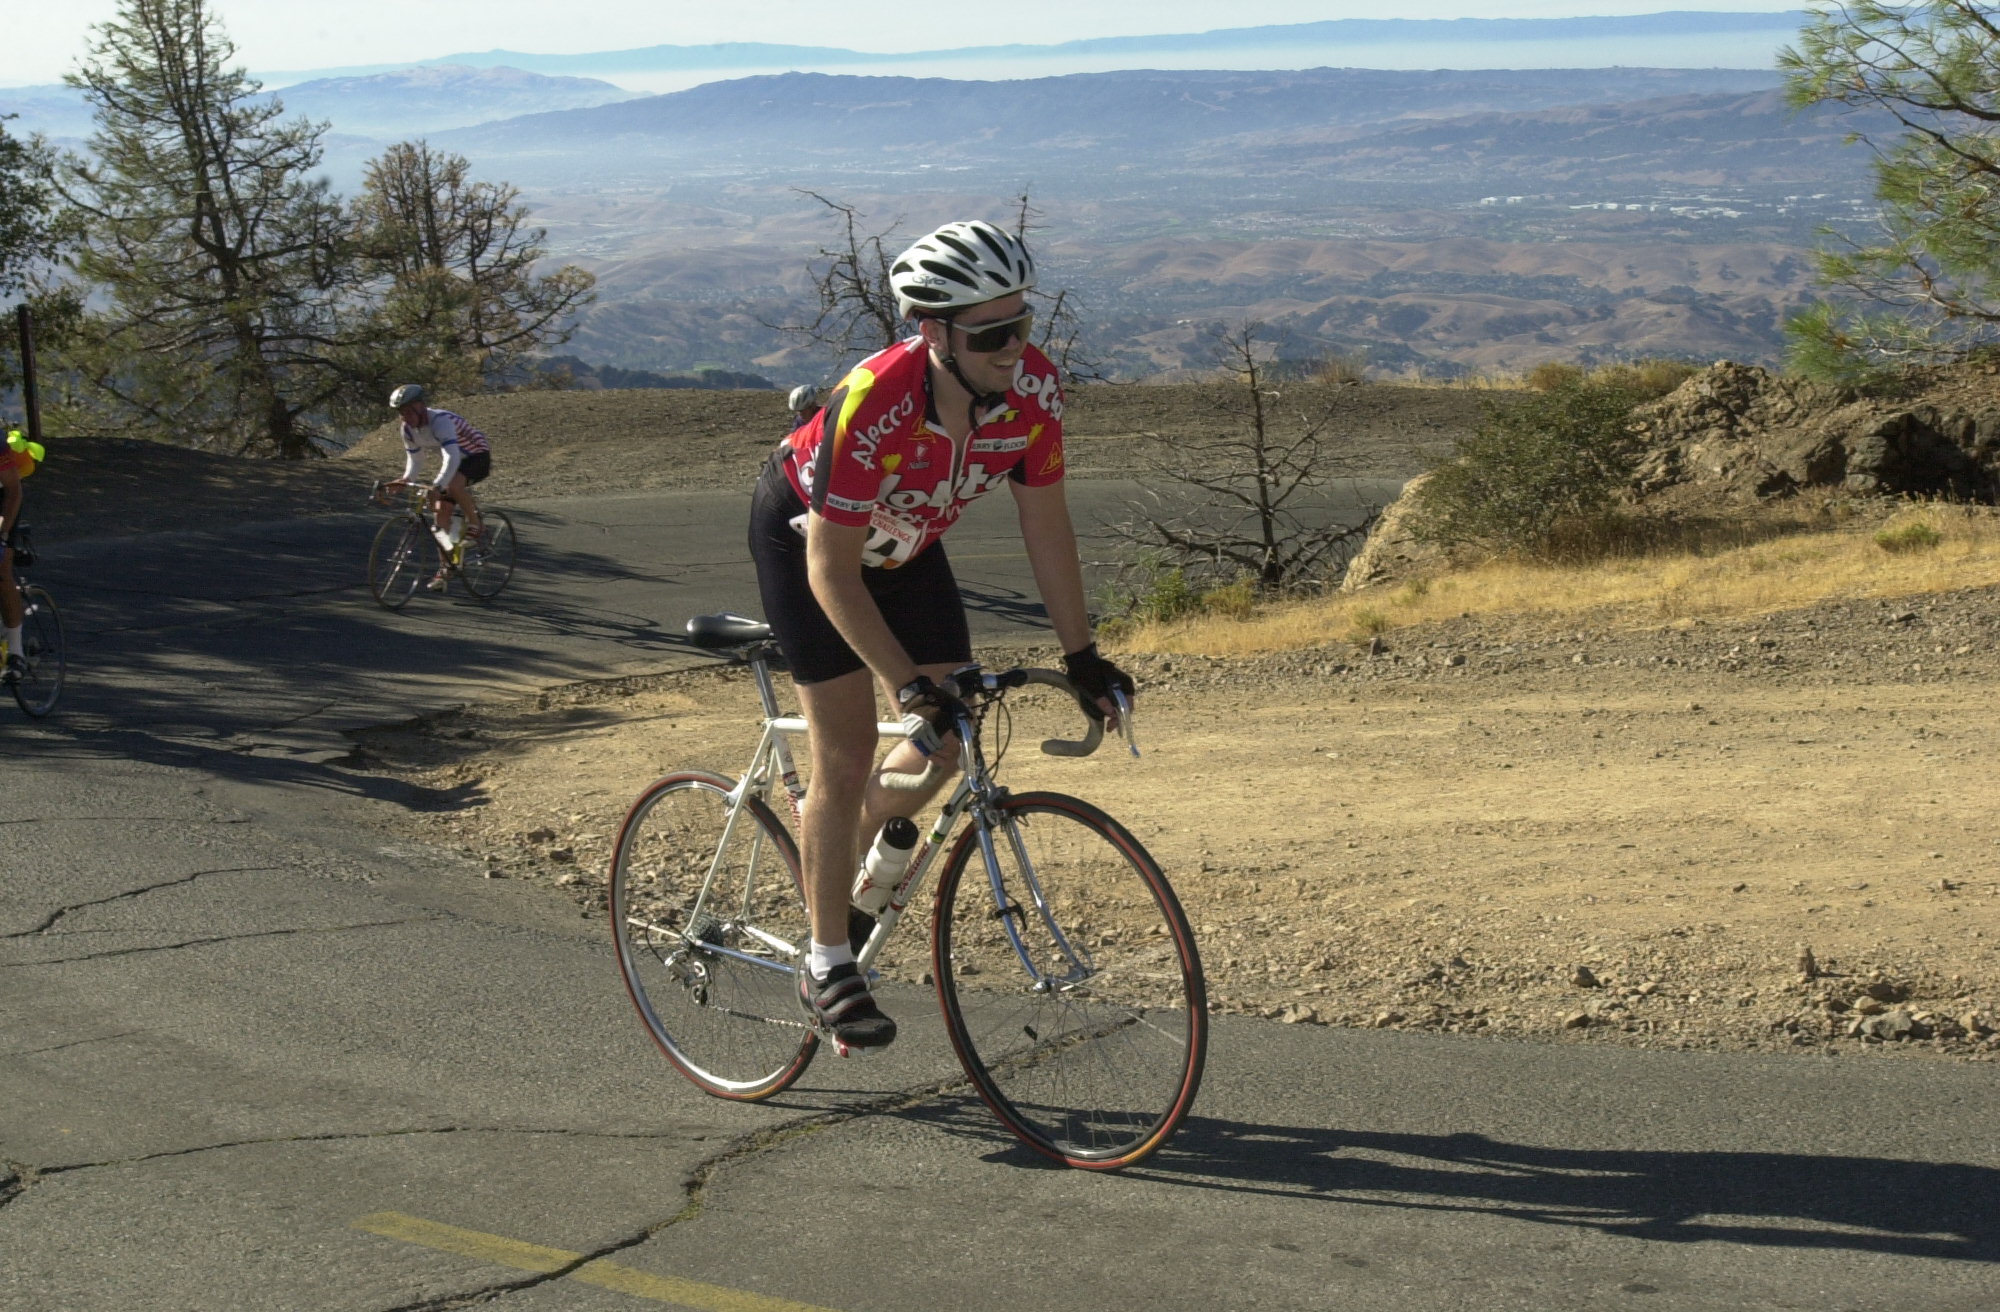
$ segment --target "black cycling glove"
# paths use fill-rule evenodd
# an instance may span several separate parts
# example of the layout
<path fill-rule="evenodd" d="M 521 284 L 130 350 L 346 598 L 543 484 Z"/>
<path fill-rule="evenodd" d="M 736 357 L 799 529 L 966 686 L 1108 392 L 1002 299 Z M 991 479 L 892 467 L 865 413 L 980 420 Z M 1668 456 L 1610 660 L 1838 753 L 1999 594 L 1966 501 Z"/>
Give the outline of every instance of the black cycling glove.
<path fill-rule="evenodd" d="M 1101 718 L 1102 712 L 1095 704 L 1096 698 L 1110 699 L 1113 690 L 1123 693 L 1129 701 L 1135 694 L 1136 686 L 1131 677 L 1100 655 L 1094 642 L 1082 650 L 1063 655 L 1064 674 L 1090 699 L 1086 709 L 1096 718 Z"/>

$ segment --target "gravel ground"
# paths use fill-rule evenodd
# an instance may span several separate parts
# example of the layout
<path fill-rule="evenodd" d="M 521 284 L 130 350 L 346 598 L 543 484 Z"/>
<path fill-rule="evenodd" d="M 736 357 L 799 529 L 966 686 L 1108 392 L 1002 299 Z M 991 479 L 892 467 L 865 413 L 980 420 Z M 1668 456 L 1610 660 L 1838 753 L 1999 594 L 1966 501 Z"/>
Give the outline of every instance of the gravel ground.
<path fill-rule="evenodd" d="M 1991 1058 L 2000 1049 L 1999 822 L 1985 802 L 1995 766 L 2000 598 L 1984 591 L 1894 602 L 1827 605 L 1759 620 L 1637 631 L 1462 621 L 1394 632 L 1373 655 L 1342 644 L 1251 660 L 1135 654 L 1146 757 L 1107 751 L 1080 763 L 1018 752 L 1002 774 L 1014 786 L 1075 792 L 1123 819 L 1162 861 L 1197 926 L 1216 1007 L 1296 1023 L 1405 1028 L 1583 1043 Z M 492 876 L 549 883 L 601 915 L 609 854 L 624 808 L 645 779 L 679 766 L 740 770 L 756 702 L 742 672 L 723 668 L 571 688 L 362 736 L 358 759 L 480 806 L 407 815 L 412 832 L 481 859 Z M 906 933 L 889 973 L 921 979 L 923 937 Z M 1047 650 L 991 650 L 986 663 L 1049 663 Z"/>

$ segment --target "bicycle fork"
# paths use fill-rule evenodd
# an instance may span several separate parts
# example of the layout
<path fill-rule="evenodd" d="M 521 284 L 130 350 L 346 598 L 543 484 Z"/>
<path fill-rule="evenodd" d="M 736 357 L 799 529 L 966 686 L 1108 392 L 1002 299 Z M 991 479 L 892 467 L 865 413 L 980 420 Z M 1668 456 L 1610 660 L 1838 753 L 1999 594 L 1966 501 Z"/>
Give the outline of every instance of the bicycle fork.
<path fill-rule="evenodd" d="M 1061 927 L 1042 890 L 1017 820 L 994 818 L 997 808 L 987 807 L 976 816 L 978 839 L 994 902 L 991 917 L 1000 922 L 1017 957 L 1030 978 L 1030 992 L 1045 994 L 1082 983 L 1096 971 L 1088 954 L 1079 950 Z M 1004 837 L 1022 889 L 1033 909 L 1034 917 L 1051 942 L 1056 962 L 1068 963 L 1060 975 L 1042 969 L 1024 936 L 1030 927 L 1029 911 L 1011 894 L 994 837 L 996 828 Z"/>

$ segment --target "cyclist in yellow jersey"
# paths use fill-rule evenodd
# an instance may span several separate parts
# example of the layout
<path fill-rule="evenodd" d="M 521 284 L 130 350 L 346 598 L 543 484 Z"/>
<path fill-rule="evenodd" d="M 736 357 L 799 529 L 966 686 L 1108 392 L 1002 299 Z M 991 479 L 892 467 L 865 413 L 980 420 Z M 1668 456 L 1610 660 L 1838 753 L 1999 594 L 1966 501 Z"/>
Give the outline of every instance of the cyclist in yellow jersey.
<path fill-rule="evenodd" d="M 7 443 L 0 443 L 0 628 L 4 628 L 7 650 L 5 666 L 0 671 L 0 683 L 15 684 L 27 670 L 22 652 L 24 613 L 23 601 L 13 575 L 13 541 L 23 502 L 21 470 L 28 457 L 11 439 L 18 437 L 18 430 L 9 430 Z"/>

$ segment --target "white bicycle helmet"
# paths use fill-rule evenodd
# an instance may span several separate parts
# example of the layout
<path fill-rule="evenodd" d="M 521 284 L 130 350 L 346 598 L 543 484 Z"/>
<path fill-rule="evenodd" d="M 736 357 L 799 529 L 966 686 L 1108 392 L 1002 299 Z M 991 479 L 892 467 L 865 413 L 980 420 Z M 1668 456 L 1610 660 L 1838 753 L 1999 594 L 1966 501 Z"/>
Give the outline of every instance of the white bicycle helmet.
<path fill-rule="evenodd" d="M 1035 285 L 1034 261 L 1021 240 L 987 222 L 975 220 L 948 223 L 913 243 L 890 267 L 890 281 L 902 317 L 924 312 L 947 312 L 1028 290 Z"/>
<path fill-rule="evenodd" d="M 389 406 L 398 410 L 412 403 L 425 401 L 426 397 L 425 391 L 421 385 L 412 383 L 401 385 L 394 389 L 389 398 Z"/>

